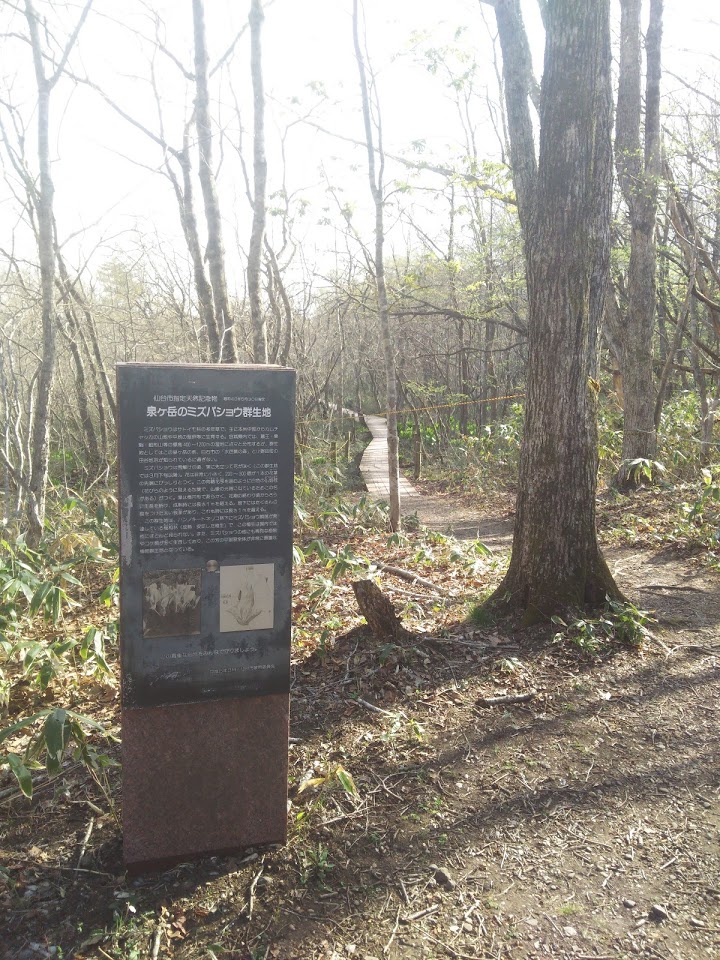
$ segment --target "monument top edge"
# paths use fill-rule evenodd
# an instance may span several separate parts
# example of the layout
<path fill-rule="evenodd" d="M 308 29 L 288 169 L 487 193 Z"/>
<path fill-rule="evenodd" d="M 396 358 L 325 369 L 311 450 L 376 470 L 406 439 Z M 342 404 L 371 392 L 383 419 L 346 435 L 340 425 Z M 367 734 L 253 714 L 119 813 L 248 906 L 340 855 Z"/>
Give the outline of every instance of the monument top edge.
<path fill-rule="evenodd" d="M 272 364 L 241 364 L 219 363 L 183 363 L 161 362 L 131 362 L 119 362 L 115 363 L 116 368 L 139 368 L 196 369 L 200 370 L 205 369 L 239 371 L 277 371 L 294 372 L 296 368 Z"/>

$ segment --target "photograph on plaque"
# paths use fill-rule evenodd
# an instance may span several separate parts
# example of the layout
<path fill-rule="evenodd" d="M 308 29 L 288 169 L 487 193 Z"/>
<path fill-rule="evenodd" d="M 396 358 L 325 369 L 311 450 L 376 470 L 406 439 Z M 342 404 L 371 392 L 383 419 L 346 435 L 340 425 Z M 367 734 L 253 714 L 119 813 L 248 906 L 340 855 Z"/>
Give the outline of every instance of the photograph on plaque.
<path fill-rule="evenodd" d="M 201 569 L 196 569 L 183 570 L 149 571 L 143 572 L 143 636 L 148 638 L 159 637 L 176 637 L 200 634 L 200 623 Z"/>
<path fill-rule="evenodd" d="M 220 566 L 220 633 L 231 632 L 272 629 L 274 625 L 274 564 L 254 564 Z"/>

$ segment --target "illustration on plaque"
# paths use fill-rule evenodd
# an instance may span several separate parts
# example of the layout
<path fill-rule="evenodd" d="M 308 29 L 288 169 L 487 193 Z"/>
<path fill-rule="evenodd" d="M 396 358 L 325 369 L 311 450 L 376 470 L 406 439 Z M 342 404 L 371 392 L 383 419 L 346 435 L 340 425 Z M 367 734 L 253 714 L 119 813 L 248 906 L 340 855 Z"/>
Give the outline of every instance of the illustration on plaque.
<path fill-rule="evenodd" d="M 220 632 L 231 632 L 270 629 L 274 626 L 274 564 L 256 564 L 252 565 L 220 566 Z"/>
<path fill-rule="evenodd" d="M 200 634 L 200 601 L 201 571 L 197 569 L 185 570 L 151 571 L 143 573 L 143 637 L 165 637 Z"/>

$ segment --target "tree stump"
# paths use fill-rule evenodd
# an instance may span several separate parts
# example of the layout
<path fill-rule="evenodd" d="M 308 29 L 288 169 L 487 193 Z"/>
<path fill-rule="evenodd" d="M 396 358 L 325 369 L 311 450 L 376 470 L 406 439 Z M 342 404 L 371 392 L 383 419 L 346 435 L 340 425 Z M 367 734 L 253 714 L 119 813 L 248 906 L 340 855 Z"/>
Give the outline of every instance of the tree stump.
<path fill-rule="evenodd" d="M 390 600 L 386 597 L 375 583 L 370 580 L 361 580 L 352 583 L 357 603 L 361 613 L 365 617 L 372 634 L 379 639 L 391 639 L 398 644 L 410 639 L 412 635 L 402 624 Z"/>

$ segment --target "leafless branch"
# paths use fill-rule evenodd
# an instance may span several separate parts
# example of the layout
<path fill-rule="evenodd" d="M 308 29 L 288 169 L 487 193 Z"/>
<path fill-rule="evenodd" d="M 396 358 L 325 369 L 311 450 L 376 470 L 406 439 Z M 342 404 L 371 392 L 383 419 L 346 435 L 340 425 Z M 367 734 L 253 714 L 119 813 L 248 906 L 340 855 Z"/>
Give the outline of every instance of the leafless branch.
<path fill-rule="evenodd" d="M 69 38 L 65 46 L 60 62 L 49 81 L 50 88 L 55 85 L 64 71 L 69 56 L 75 44 L 92 6 L 93 0 L 87 0 L 75 28 Z"/>

